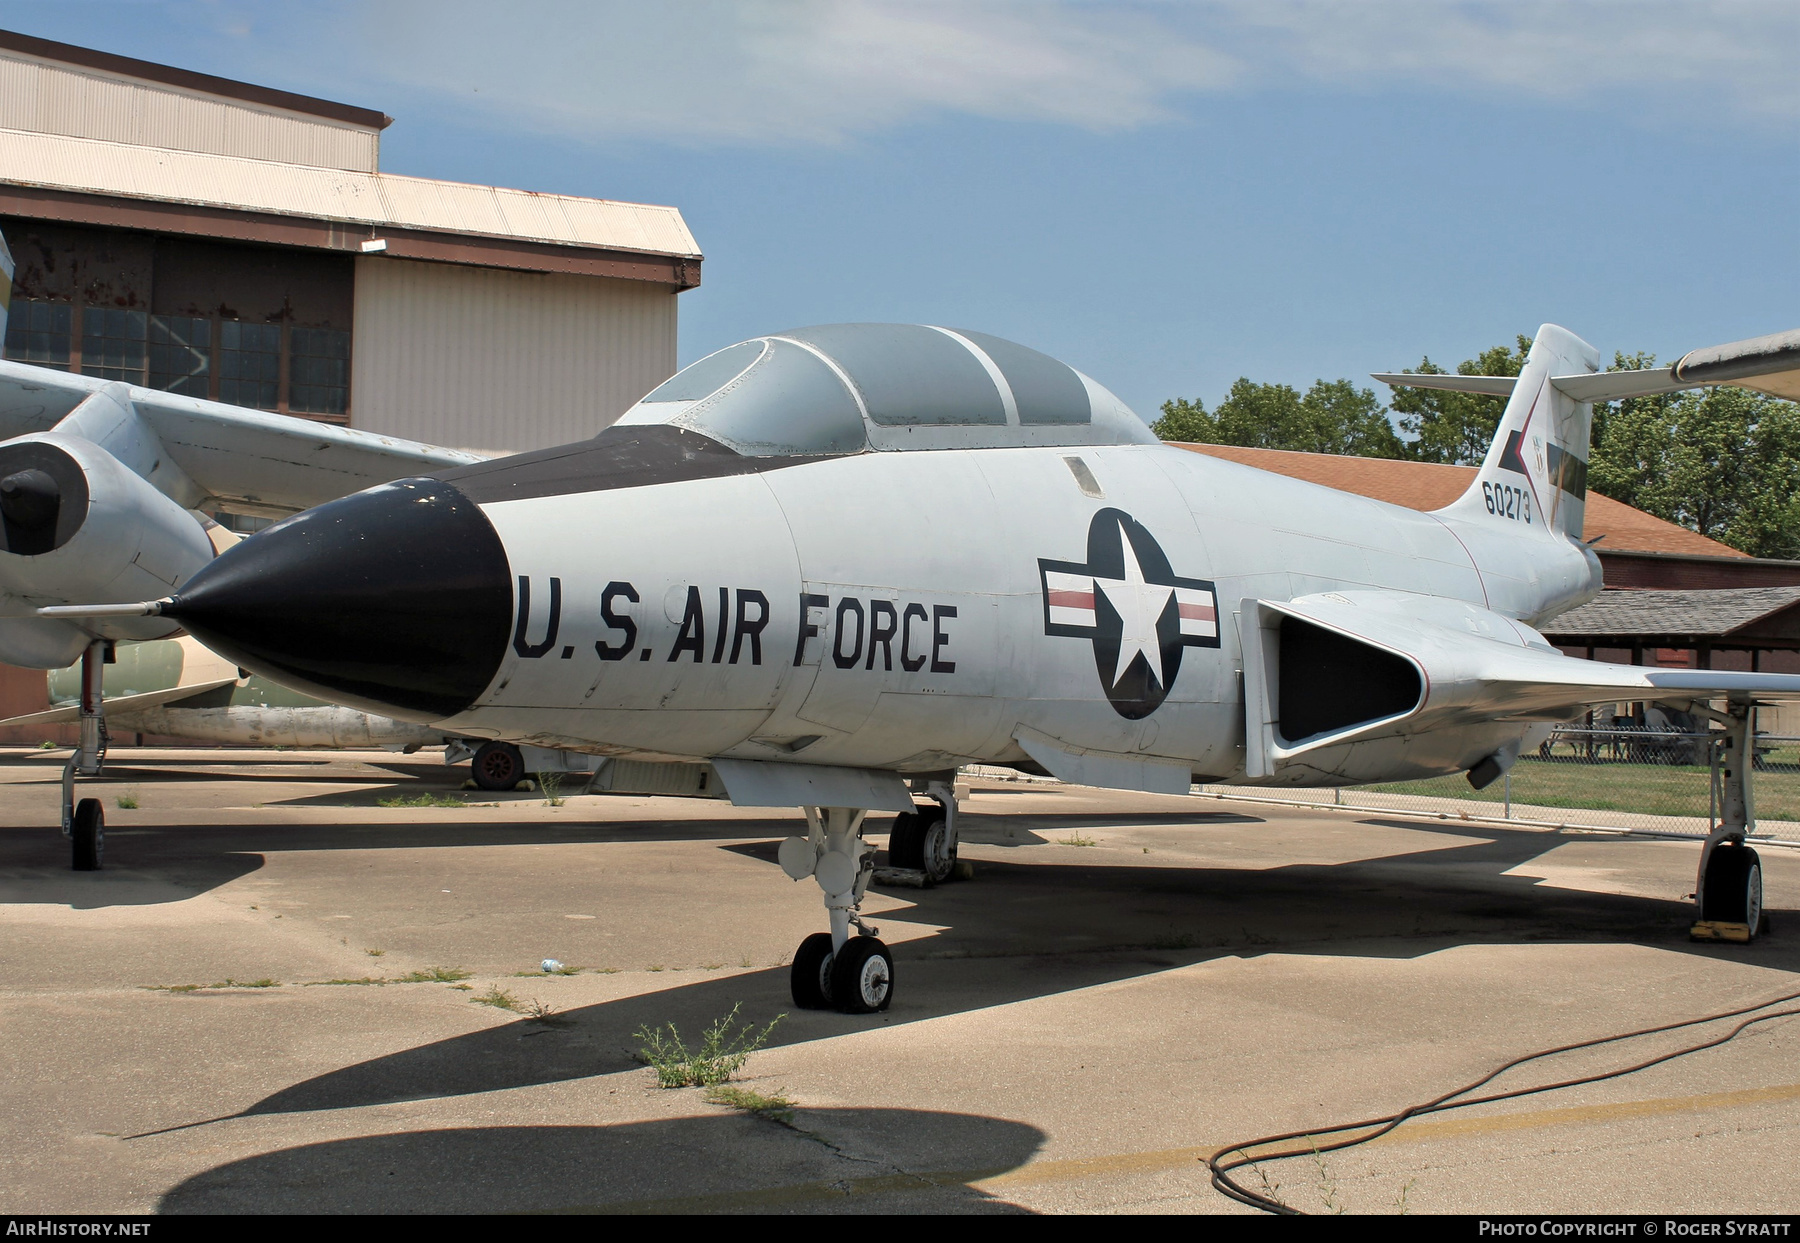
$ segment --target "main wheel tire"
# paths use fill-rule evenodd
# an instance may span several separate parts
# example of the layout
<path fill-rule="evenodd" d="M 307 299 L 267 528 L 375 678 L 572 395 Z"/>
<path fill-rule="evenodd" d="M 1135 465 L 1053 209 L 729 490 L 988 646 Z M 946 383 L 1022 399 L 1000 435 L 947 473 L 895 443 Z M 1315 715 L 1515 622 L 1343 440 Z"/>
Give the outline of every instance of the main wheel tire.
<path fill-rule="evenodd" d="M 1762 876 L 1759 857 L 1754 849 L 1742 844 L 1726 843 L 1714 847 L 1708 858 L 1701 916 L 1706 921 L 1748 925 L 1752 939 L 1759 933 L 1763 914 Z"/>
<path fill-rule="evenodd" d="M 927 882 L 934 885 L 945 883 L 954 877 L 957 858 L 957 843 L 951 838 L 944 810 L 940 807 L 930 807 L 919 812 L 920 860 L 919 868 L 925 873 Z"/>
<path fill-rule="evenodd" d="M 104 823 L 103 808 L 100 800 L 89 798 L 80 801 L 75 808 L 71 826 L 72 869 L 79 871 L 101 871 L 104 847 Z"/>
<path fill-rule="evenodd" d="M 512 790 L 526 775 L 522 754 L 517 747 L 509 743 L 489 741 L 481 745 L 474 753 L 471 764 L 472 776 L 478 787 L 490 791 Z"/>
<path fill-rule="evenodd" d="M 805 938 L 796 952 L 790 972 L 790 987 L 794 1004 L 800 1009 L 827 1009 L 832 1007 L 831 981 L 834 956 L 832 938 L 829 933 L 815 933 Z"/>
<path fill-rule="evenodd" d="M 890 866 L 897 869 L 923 870 L 923 836 L 920 824 L 921 817 L 918 812 L 897 814 L 890 832 L 888 850 Z"/>
<path fill-rule="evenodd" d="M 883 942 L 869 935 L 850 938 L 836 955 L 831 967 L 831 995 L 838 1009 L 846 1014 L 866 1014 L 887 1010 L 893 993 L 894 971 L 891 954 Z"/>

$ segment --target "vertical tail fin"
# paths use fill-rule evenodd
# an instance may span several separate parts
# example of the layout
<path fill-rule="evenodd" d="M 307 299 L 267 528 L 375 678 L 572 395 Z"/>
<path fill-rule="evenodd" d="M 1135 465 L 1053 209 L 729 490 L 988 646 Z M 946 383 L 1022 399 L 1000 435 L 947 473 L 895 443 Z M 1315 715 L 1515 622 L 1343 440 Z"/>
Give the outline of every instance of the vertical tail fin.
<path fill-rule="evenodd" d="M 1550 378 L 1599 370 L 1598 351 L 1569 331 L 1548 323 L 1539 328 L 1480 471 L 1471 487 L 1442 513 L 1463 517 L 1492 515 L 1517 522 L 1521 532 L 1582 538 L 1592 405 L 1576 402 L 1550 383 Z"/>

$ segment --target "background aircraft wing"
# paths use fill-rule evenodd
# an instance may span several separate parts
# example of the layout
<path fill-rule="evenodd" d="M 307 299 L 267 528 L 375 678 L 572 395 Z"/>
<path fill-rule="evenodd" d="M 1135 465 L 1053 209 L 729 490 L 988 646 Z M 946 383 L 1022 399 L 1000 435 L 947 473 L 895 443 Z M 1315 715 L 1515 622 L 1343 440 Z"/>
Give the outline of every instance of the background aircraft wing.
<path fill-rule="evenodd" d="M 0 361 L 0 438 L 50 431 L 84 402 L 106 391 L 125 394 L 131 407 L 187 478 L 224 508 L 277 517 L 397 478 L 481 461 L 483 456 L 281 415 L 17 363 Z"/>
<path fill-rule="evenodd" d="M 1781 333 L 1690 351 L 1671 367 L 1555 376 L 1549 382 L 1578 402 L 1605 402 L 1703 387 L 1728 386 L 1741 387 L 1800 402 L 1800 328 Z M 1371 377 L 1390 385 L 1502 396 L 1510 395 L 1515 384 L 1512 377 L 1419 373 L 1374 373 Z"/>
<path fill-rule="evenodd" d="M 122 713 L 180 702 L 219 688 L 237 684 L 234 676 L 131 695 L 106 697 L 102 704 L 108 713 Z M 59 724 L 77 721 L 79 714 L 79 703 L 72 703 L 64 706 L 0 721 L 0 727 Z"/>

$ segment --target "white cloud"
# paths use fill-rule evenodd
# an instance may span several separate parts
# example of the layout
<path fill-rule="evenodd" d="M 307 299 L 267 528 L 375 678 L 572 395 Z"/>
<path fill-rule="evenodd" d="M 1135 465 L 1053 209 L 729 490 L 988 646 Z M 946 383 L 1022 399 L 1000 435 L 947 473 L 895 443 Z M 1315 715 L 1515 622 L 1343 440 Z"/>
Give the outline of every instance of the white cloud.
<path fill-rule="evenodd" d="M 1106 130 L 1134 127 L 1175 116 L 1172 98 L 1183 92 L 1222 87 L 1238 73 L 1232 59 L 1170 29 L 1153 14 L 1054 4 L 869 0 L 764 0 L 586 4 L 514 3 L 502 10 L 489 4 L 392 1 L 352 11 L 366 32 L 360 46 L 378 50 L 366 67 L 374 73 L 464 97 L 555 129 L 601 137 L 645 137 L 733 143 L 828 143 L 943 112 L 1042 121 Z"/>
<path fill-rule="evenodd" d="M 1800 5 L 1772 0 L 1479 0 L 1198 0 L 1163 3 L 1080 3 L 1073 0 L 602 0 L 590 3 L 517 0 L 503 7 L 473 0 L 379 0 L 339 11 L 356 38 L 332 44 L 354 93 L 372 95 L 382 80 L 418 87 L 507 123 L 592 139 L 646 139 L 720 145 L 826 145 L 948 113 L 1062 124 L 1106 132 L 1178 119 L 1194 94 L 1319 85 L 1336 89 L 1499 93 L 1519 97 L 1684 109 L 1700 116 L 1792 121 L 1800 112 Z"/>

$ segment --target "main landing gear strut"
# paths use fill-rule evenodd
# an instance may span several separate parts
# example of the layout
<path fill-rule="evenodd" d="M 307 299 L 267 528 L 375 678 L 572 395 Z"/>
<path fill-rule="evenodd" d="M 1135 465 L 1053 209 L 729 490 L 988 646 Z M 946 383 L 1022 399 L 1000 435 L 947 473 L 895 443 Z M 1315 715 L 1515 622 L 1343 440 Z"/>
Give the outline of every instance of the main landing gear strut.
<path fill-rule="evenodd" d="M 1733 698 L 1724 713 L 1694 708 L 1725 727 L 1717 758 L 1721 819 L 1703 846 L 1695 896 L 1698 918 L 1689 931 L 1693 940 L 1747 942 L 1767 931 L 1767 918 L 1763 908 L 1763 884 L 1759 857 L 1746 839 L 1755 822 L 1752 782 L 1754 741 L 1752 702 Z"/>
<path fill-rule="evenodd" d="M 857 912 L 874 872 L 874 847 L 862 837 L 867 812 L 859 808 L 806 808 L 808 837 L 790 837 L 783 842 L 778 855 L 783 870 L 797 882 L 811 876 L 821 888 L 831 930 L 806 937 L 795 954 L 789 981 L 795 1006 L 808 1009 L 834 1008 L 851 1015 L 887 1011 L 893 995 L 895 974 L 891 952 L 879 938 L 879 929 L 865 922 Z M 949 878 L 956 864 L 956 808 L 953 788 L 933 781 L 929 792 L 936 805 L 927 804 L 897 817 L 889 845 L 894 866 L 922 871 L 933 884 Z"/>
<path fill-rule="evenodd" d="M 98 639 L 84 650 L 81 660 L 81 687 L 79 707 L 79 743 L 64 767 L 61 782 L 61 830 L 71 843 L 71 867 L 78 871 L 96 871 L 102 868 L 104 845 L 104 818 L 101 800 L 92 797 L 74 801 L 75 777 L 98 778 L 102 772 L 109 738 L 104 721 L 102 688 L 104 665 L 111 660 L 112 643 Z"/>

